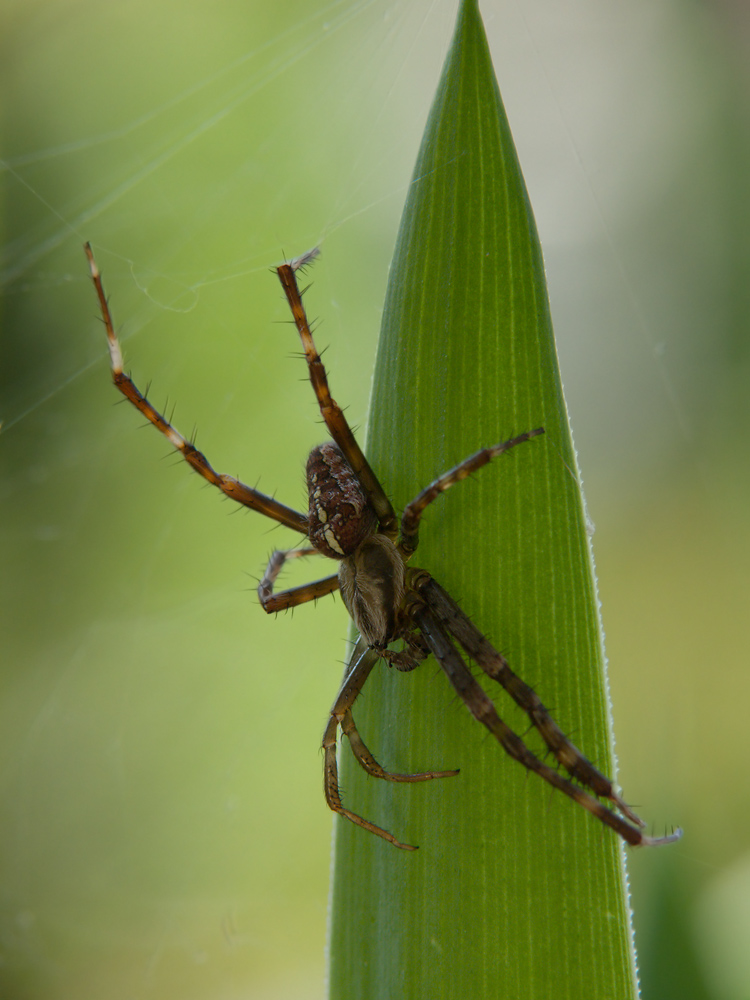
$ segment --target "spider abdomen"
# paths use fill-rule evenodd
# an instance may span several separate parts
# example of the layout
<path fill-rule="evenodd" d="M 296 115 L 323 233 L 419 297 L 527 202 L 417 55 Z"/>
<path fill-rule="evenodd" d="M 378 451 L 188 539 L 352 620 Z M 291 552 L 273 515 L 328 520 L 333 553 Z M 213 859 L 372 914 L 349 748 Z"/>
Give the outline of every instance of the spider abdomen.
<path fill-rule="evenodd" d="M 352 554 L 363 541 L 377 530 L 378 519 L 365 491 L 339 449 L 332 441 L 312 449 L 306 467 L 309 496 L 309 539 L 313 546 L 322 553 L 332 558 L 341 559 Z"/>

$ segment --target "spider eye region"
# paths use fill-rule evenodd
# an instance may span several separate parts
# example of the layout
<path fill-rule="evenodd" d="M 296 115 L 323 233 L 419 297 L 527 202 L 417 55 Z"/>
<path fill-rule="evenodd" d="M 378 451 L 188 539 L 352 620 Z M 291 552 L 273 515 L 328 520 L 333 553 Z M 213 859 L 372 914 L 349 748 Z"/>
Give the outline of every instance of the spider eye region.
<path fill-rule="evenodd" d="M 335 443 L 329 442 L 313 449 L 308 459 L 306 469 L 309 497 L 309 538 L 312 545 L 321 553 L 335 559 L 342 559 L 352 554 L 362 542 L 377 530 L 378 518 L 365 490 Z"/>

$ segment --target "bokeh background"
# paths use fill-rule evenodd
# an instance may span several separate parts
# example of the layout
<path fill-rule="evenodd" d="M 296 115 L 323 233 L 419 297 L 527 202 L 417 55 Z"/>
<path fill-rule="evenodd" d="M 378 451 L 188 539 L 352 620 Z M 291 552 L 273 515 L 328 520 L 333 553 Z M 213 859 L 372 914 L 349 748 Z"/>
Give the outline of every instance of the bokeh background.
<path fill-rule="evenodd" d="M 200 445 L 216 466 L 300 506 L 306 451 L 321 438 L 317 414 L 271 265 L 321 242 L 309 306 L 319 317 L 335 394 L 363 426 L 388 265 L 418 143 L 453 27 L 455 3 L 422 0 L 311 2 L 3 0 L 0 51 L 4 118 L 2 141 L 2 649 L 0 723 L 0 996 L 30 1000 L 198 997 L 322 1000 L 331 821 L 321 793 L 319 740 L 345 655 L 346 614 L 334 600 L 274 620 L 263 615 L 252 592 L 269 550 L 290 540 L 255 514 L 234 511 L 170 456 L 169 447 L 111 389 L 103 335 L 80 244 L 94 243 L 133 375 Z M 592 519 L 622 785 L 645 816 L 667 817 L 687 831 L 677 847 L 628 855 L 645 1000 L 750 999 L 749 597 L 750 10 L 742 0 L 485 0 L 481 8 L 544 247 L 564 382 Z"/>

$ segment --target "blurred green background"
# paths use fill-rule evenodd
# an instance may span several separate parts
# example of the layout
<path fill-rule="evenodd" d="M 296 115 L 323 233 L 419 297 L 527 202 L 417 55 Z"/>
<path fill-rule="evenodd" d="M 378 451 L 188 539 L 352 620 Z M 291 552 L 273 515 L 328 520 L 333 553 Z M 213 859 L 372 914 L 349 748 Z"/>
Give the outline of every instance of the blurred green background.
<path fill-rule="evenodd" d="M 422 128 L 453 26 L 455 4 L 413 0 L 316 3 L 6 0 L 0 8 L 0 72 L 3 86 L 2 479 L 3 601 L 0 728 L 0 996 L 28 1000 L 233 997 L 321 1000 L 331 819 L 322 798 L 319 741 L 345 656 L 346 615 L 334 600 L 274 620 L 262 614 L 252 591 L 270 549 L 289 544 L 290 534 L 245 511 L 234 512 L 177 461 L 111 387 L 104 339 L 80 244 L 93 242 L 133 375 L 157 405 L 176 405 L 175 420 L 220 469 L 303 506 L 303 461 L 322 433 L 271 264 L 322 242 L 308 308 L 319 317 L 335 394 L 355 425 L 363 426 L 389 259 Z M 592 519 L 622 785 L 649 821 L 685 827 L 685 840 L 668 850 L 628 854 L 645 1000 L 750 999 L 749 635 L 748 431 L 750 288 L 750 18 L 744 3 L 652 0 L 485 0 L 481 8 L 544 247 L 563 376 Z"/>

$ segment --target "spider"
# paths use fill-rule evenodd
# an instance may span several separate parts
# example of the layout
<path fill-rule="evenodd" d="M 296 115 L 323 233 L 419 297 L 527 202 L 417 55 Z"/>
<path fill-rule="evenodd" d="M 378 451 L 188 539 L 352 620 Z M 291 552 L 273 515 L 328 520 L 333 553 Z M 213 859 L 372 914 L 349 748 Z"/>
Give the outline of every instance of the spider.
<path fill-rule="evenodd" d="M 330 809 L 395 846 L 411 852 L 417 848 L 343 806 L 338 784 L 337 737 L 339 727 L 348 740 L 357 761 L 369 775 L 394 782 L 415 782 L 458 775 L 457 770 L 402 774 L 386 772 L 365 746 L 353 719 L 352 706 L 379 658 L 400 671 L 412 671 L 432 652 L 471 714 L 490 731 L 510 757 L 582 806 L 631 845 L 660 845 L 678 840 L 682 831 L 659 837 L 646 836 L 643 823 L 614 789 L 612 781 L 596 769 L 558 727 L 534 690 L 512 671 L 508 663 L 426 570 L 408 566 L 418 545 L 420 520 L 426 508 L 444 491 L 508 451 L 545 433 L 541 427 L 475 453 L 430 483 L 406 507 L 399 525 L 393 506 L 359 446 L 341 409 L 330 394 L 327 375 L 313 339 L 296 276 L 317 257 L 317 249 L 275 268 L 302 342 L 310 380 L 324 421 L 333 440 L 312 449 L 306 465 L 309 512 L 299 512 L 227 475 L 216 473 L 204 455 L 159 413 L 124 371 L 122 355 L 99 271 L 89 243 L 85 248 L 108 340 L 113 380 L 120 392 L 159 430 L 197 473 L 232 499 L 304 535 L 308 545 L 273 553 L 257 589 L 261 606 L 268 614 L 285 610 L 339 590 L 359 635 L 323 735 L 325 798 Z M 493 680 L 500 684 L 529 718 L 558 764 L 568 772 L 570 779 L 537 757 L 499 717 L 494 704 L 473 676 L 456 644 Z M 318 554 L 339 562 L 337 574 L 275 594 L 274 585 L 287 560 Z M 616 809 L 606 807 L 598 798 L 608 799 Z M 402 649 L 390 648 L 399 639 Z"/>

